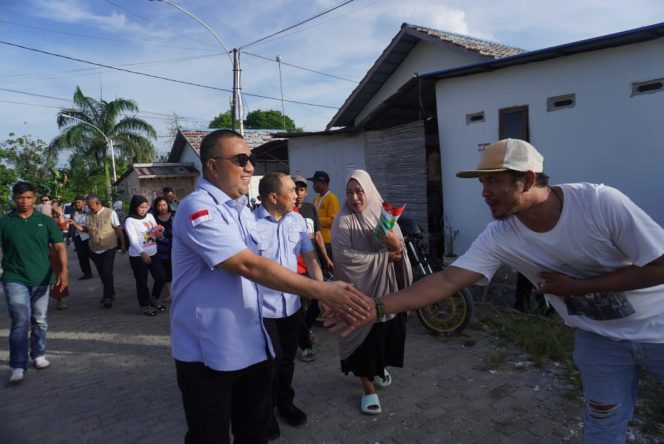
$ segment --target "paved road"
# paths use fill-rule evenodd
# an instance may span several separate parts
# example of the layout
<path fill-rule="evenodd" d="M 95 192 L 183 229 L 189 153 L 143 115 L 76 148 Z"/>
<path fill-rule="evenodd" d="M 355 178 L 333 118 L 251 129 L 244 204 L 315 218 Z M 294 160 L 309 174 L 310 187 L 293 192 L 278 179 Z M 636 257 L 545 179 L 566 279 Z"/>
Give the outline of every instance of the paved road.
<path fill-rule="evenodd" d="M 580 442 L 581 405 L 578 400 L 570 402 L 563 399 L 566 390 L 555 365 L 543 370 L 520 365 L 524 359 L 518 350 L 505 345 L 476 326 L 459 338 L 445 339 L 427 334 L 415 318 L 410 318 L 405 368 L 392 370 L 394 385 L 379 392 L 383 410 L 380 416 L 363 416 L 359 410 L 361 387 L 358 379 L 340 373 L 334 337 L 320 327 L 316 329 L 318 359 L 311 363 L 297 363 L 295 377 L 296 403 L 308 413 L 309 423 L 297 429 L 282 424 L 282 436 L 276 443 L 540 443 Z M 31 369 L 22 383 L 16 386 L 5 385 L 8 375 L 8 318 L 4 297 L 0 297 L 0 443 L 75 443 L 177 443 L 183 440 L 185 424 L 173 363 L 169 353 L 169 329 L 167 313 L 151 319 L 140 314 L 127 257 L 116 257 L 116 305 L 110 310 L 99 306 L 101 282 L 97 279 L 79 282 L 80 270 L 70 250 L 71 285 L 70 310 L 58 312 L 51 300 L 47 352 L 52 367 L 41 371 Z M 507 353 L 508 361 L 495 370 L 486 370 L 487 359 Z"/>

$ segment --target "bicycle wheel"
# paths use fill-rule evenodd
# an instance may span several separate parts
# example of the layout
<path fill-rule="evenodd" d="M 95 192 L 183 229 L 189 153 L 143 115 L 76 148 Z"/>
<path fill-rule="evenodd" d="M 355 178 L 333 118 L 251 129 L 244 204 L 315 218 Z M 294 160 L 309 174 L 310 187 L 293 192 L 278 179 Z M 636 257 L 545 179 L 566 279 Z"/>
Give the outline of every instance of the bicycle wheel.
<path fill-rule="evenodd" d="M 452 335 L 459 334 L 468 326 L 472 318 L 473 310 L 473 303 L 472 296 L 467 289 L 462 289 L 449 297 L 423 308 L 418 309 L 416 313 L 419 320 L 426 329 L 435 333 L 440 333 L 448 336 Z"/>

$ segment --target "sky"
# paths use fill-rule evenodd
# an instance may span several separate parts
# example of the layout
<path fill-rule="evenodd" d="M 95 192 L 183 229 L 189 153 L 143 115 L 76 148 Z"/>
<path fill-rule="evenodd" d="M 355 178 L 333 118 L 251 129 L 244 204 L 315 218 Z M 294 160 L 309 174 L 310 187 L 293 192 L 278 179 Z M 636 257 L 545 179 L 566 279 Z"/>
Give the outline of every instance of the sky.
<path fill-rule="evenodd" d="M 282 86 L 285 113 L 307 132 L 322 130 L 400 29 L 403 22 L 445 31 L 460 33 L 528 50 L 543 48 L 664 22 L 664 0 L 386 0 L 355 0 L 339 7 L 348 0 L 171 0 L 205 22 L 216 33 L 228 49 L 240 48 L 241 82 L 246 112 L 258 109 L 281 109 Z M 86 95 L 110 101 L 118 97 L 135 100 L 140 110 L 138 116 L 152 124 L 160 135 L 155 145 L 160 152 L 168 152 L 173 138 L 169 132 L 176 115 L 183 129 L 205 129 L 214 116 L 229 109 L 232 85 L 232 63 L 219 42 L 201 24 L 166 2 L 143 0 L 0 0 L 0 142 L 11 134 L 32 136 L 48 142 L 58 134 L 56 115 L 60 109 L 72 106 L 71 99 L 78 85 Z M 259 42 L 254 42 L 338 6 L 332 11 L 285 32 Z M 212 87 L 196 86 L 150 77 L 155 76 Z M 117 70 L 112 67 L 139 72 L 147 76 Z M 101 67 L 83 61 L 110 66 Z M 275 62 L 278 55 L 283 63 Z"/>

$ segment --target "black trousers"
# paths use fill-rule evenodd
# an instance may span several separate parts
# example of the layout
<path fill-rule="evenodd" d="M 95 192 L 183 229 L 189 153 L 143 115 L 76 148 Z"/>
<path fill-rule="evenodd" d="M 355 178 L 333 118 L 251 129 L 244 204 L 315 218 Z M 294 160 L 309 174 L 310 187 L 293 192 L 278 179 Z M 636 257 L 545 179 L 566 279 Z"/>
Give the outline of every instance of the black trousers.
<path fill-rule="evenodd" d="M 158 300 L 165 283 L 166 275 L 161 262 L 157 254 L 151 256 L 151 263 L 146 265 L 141 256 L 129 257 L 131 267 L 136 281 L 136 289 L 138 301 L 141 307 L 145 307 L 150 305 L 150 294 L 148 288 L 148 270 L 152 276 L 154 281 L 152 292 L 152 296 Z"/>
<path fill-rule="evenodd" d="M 177 383 L 181 391 L 188 429 L 185 438 L 185 444 L 230 444 L 229 425 L 236 444 L 267 444 L 267 428 L 272 415 L 271 386 L 274 370 L 274 361 L 270 359 L 236 371 L 214 371 L 200 362 L 190 363 L 176 360 Z"/>
<path fill-rule="evenodd" d="M 103 298 L 113 298 L 115 294 L 114 285 L 113 272 L 116 249 L 112 248 L 113 249 L 106 250 L 101 253 L 96 253 L 90 250 L 90 257 L 92 260 L 102 281 L 103 287 Z"/>
<path fill-rule="evenodd" d="M 299 313 L 300 321 L 300 327 L 298 335 L 298 346 L 303 350 L 312 348 L 313 344 L 310 338 L 309 332 L 320 313 L 320 310 L 318 300 L 312 299 L 309 304 L 309 306 L 305 309 L 304 304 L 300 309 Z"/>
<path fill-rule="evenodd" d="M 89 239 L 81 240 L 81 236 L 74 236 L 74 243 L 76 251 L 78 261 L 82 272 L 84 276 L 91 276 L 92 272 L 90 262 L 90 251 L 88 245 Z"/>
<path fill-rule="evenodd" d="M 298 344 L 298 339 L 300 328 L 300 317 L 299 312 L 284 318 L 263 318 L 264 324 L 269 335 L 276 355 L 275 364 L 275 374 L 273 386 L 273 407 L 287 408 L 292 405 L 295 394 L 292 384 L 295 363 L 294 362 Z"/>

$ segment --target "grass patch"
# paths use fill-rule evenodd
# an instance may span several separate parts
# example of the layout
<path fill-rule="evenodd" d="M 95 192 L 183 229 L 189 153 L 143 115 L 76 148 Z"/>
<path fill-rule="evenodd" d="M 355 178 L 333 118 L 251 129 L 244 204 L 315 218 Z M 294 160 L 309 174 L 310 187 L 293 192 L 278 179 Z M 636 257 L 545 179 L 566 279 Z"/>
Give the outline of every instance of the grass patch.
<path fill-rule="evenodd" d="M 565 379 L 575 386 L 565 395 L 568 400 L 575 400 L 581 393 L 582 388 L 580 375 L 573 362 L 572 355 L 574 347 L 574 329 L 567 327 L 557 315 L 547 318 L 525 314 L 514 310 L 491 305 L 485 308 L 476 304 L 476 319 L 479 329 L 489 332 L 520 346 L 536 366 L 542 366 L 549 360 L 554 360 L 562 366 Z M 641 422 L 640 428 L 641 432 L 655 438 L 655 442 L 663 442 L 664 434 L 664 386 L 649 374 L 643 373 L 641 379 L 637 399 L 635 415 Z M 488 369 L 490 363 L 497 366 L 509 358 L 498 353 L 489 357 L 486 362 Z"/>
<path fill-rule="evenodd" d="M 641 429 L 645 433 L 660 437 L 664 437 L 664 387 L 655 380 L 655 378 L 648 374 L 644 374 L 640 381 L 638 395 L 638 400 L 635 414 L 639 416 L 643 422 Z"/>
<path fill-rule="evenodd" d="M 498 352 L 488 356 L 484 361 L 484 366 L 481 368 L 484 370 L 492 370 L 498 368 L 508 360 L 509 356 L 507 352 Z"/>

